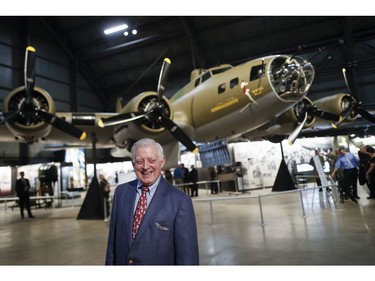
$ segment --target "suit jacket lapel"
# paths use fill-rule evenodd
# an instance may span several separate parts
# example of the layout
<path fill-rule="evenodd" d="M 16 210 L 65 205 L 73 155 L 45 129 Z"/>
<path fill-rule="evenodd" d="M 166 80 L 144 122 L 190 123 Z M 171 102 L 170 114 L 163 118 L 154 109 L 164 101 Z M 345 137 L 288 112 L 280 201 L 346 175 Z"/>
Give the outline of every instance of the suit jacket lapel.
<path fill-rule="evenodd" d="M 134 181 L 130 182 L 126 189 L 124 191 L 122 195 L 124 204 L 123 203 L 124 208 L 121 213 L 125 216 L 126 213 L 125 222 L 125 228 L 124 228 L 127 232 L 127 236 L 130 237 L 129 241 L 129 247 L 130 247 L 132 243 L 132 238 L 131 240 L 132 234 L 133 214 L 135 202 L 136 195 L 137 181 Z"/>

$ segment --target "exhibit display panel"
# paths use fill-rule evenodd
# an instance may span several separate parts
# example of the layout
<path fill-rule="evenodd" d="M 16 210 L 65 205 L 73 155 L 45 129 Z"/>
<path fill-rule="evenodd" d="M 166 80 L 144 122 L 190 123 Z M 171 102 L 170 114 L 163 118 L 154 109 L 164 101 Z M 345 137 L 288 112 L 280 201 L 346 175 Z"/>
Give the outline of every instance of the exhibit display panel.
<path fill-rule="evenodd" d="M 233 148 L 234 161 L 242 163 L 242 175 L 243 179 L 242 182 L 244 190 L 262 188 L 273 186 L 281 159 L 281 154 L 280 145 L 265 141 L 257 141 L 255 142 L 250 142 L 236 143 L 232 144 Z"/>
<path fill-rule="evenodd" d="M 11 167 L 7 166 L 5 167 L 0 167 L 0 196 L 7 196 L 11 194 Z"/>
<path fill-rule="evenodd" d="M 62 190 L 85 189 L 87 185 L 85 166 L 85 153 L 83 148 L 70 148 L 66 149 L 65 156 L 65 163 L 62 169 L 62 175 L 63 181 L 62 186 L 63 186 Z"/>
<path fill-rule="evenodd" d="M 112 185 L 117 185 L 115 184 L 126 182 L 135 178 L 135 173 L 131 161 L 124 161 L 122 162 L 118 162 L 100 163 L 96 164 L 97 177 L 98 175 L 103 174 L 107 181 Z M 94 164 L 87 164 L 86 168 L 87 172 L 88 182 L 91 182 L 91 180 L 94 175 Z"/>

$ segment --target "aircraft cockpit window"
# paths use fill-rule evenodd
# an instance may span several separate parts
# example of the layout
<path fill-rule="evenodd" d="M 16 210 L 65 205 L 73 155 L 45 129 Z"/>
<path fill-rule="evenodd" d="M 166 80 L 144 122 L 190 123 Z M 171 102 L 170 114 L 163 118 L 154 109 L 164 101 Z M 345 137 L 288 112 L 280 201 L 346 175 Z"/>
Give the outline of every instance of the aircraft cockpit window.
<path fill-rule="evenodd" d="M 225 72 L 226 71 L 232 68 L 231 66 L 225 66 L 227 67 L 223 67 L 214 69 L 211 70 L 213 75 L 214 75 Z"/>
<path fill-rule="evenodd" d="M 239 79 L 237 78 L 235 78 L 231 80 L 230 83 L 230 89 L 232 89 L 239 84 Z"/>
<path fill-rule="evenodd" d="M 209 72 L 205 72 L 207 73 L 203 74 L 202 79 L 202 83 L 211 77 L 211 73 Z"/>
<path fill-rule="evenodd" d="M 218 93 L 220 94 L 225 92 L 226 86 L 224 82 L 223 84 L 219 85 L 218 89 Z"/>
<path fill-rule="evenodd" d="M 195 82 L 194 87 L 196 87 L 200 84 L 199 81 L 200 83 L 200 78 L 196 79 Z"/>
<path fill-rule="evenodd" d="M 262 65 L 258 65 L 256 66 L 255 66 L 251 68 L 250 77 L 250 81 L 251 81 L 261 78 L 264 74 L 264 67 L 266 66 Z"/>

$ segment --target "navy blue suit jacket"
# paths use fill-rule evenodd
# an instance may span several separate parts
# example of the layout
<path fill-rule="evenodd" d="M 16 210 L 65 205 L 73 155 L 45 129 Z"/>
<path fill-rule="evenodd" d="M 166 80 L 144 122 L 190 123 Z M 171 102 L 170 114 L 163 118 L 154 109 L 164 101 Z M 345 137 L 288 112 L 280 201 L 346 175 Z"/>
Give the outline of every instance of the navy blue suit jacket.
<path fill-rule="evenodd" d="M 141 265 L 199 265 L 199 254 L 197 232 L 195 215 L 191 198 L 186 194 L 169 183 L 162 176 L 153 197 L 150 203 L 134 241 L 132 239 L 132 227 L 137 185 L 137 180 L 122 184 L 117 187 L 114 195 L 109 230 L 105 265 L 124 265 L 128 264 Z"/>

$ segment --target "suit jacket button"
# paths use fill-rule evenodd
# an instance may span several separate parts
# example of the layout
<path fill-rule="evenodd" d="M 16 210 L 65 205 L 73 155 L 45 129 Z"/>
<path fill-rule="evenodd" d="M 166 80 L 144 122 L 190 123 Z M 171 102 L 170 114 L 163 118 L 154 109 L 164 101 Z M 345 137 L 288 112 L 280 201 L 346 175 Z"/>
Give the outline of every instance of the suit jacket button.
<path fill-rule="evenodd" d="M 128 262 L 128 264 L 133 264 L 135 262 L 131 259 L 129 259 Z"/>

